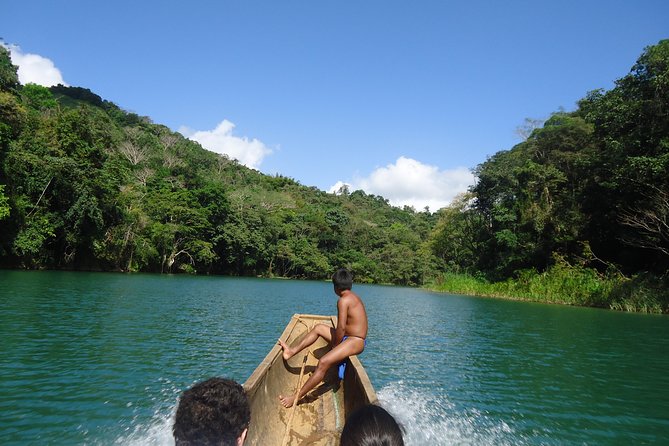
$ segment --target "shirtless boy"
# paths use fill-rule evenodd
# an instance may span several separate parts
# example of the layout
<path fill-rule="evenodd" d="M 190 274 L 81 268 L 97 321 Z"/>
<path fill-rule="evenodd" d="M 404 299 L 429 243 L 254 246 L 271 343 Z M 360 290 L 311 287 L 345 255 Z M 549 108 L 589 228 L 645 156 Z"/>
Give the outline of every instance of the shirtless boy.
<path fill-rule="evenodd" d="M 359 354 L 364 350 L 368 327 L 368 322 L 365 308 L 361 299 L 351 291 L 352 285 L 352 275 L 347 269 L 340 269 L 333 276 L 334 291 L 338 298 L 337 306 L 338 312 L 338 320 L 336 330 L 323 324 L 316 325 L 302 340 L 296 347 L 290 347 L 279 338 L 279 343 L 283 349 L 283 357 L 286 361 L 305 348 L 313 344 L 320 336 L 332 344 L 332 349 L 320 359 L 315 371 L 301 388 L 297 396 L 297 402 L 322 381 L 329 368 L 339 364 L 350 356 Z M 279 395 L 280 402 L 284 407 L 289 408 L 295 403 L 295 395 L 287 396 Z"/>

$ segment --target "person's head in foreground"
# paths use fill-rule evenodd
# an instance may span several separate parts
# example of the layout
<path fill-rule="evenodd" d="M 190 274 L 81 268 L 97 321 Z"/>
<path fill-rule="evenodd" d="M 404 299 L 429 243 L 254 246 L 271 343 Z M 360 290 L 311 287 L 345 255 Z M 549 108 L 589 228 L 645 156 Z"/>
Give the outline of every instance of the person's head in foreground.
<path fill-rule="evenodd" d="M 352 274 L 346 269 L 343 268 L 338 270 L 333 274 L 332 279 L 335 290 L 336 291 L 352 290 L 352 283 L 353 281 Z"/>
<path fill-rule="evenodd" d="M 234 381 L 222 378 L 210 378 L 191 387 L 182 394 L 177 410 L 173 431 L 176 446 L 242 446 L 245 440 L 250 420 L 250 406 L 246 395 L 242 386 Z"/>
<path fill-rule="evenodd" d="M 375 405 L 366 405 L 354 411 L 346 421 L 340 439 L 340 446 L 404 446 L 402 429 L 392 416 L 386 410 L 379 406 Z"/>

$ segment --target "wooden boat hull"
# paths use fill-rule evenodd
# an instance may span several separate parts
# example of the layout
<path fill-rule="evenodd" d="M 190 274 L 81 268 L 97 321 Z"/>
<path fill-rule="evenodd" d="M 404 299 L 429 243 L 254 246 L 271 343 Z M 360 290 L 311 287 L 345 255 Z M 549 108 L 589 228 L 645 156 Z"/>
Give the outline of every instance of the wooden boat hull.
<path fill-rule="evenodd" d="M 277 396 L 295 394 L 317 365 L 318 361 L 331 347 L 320 337 L 317 342 L 287 361 L 283 359 L 281 348 L 277 343 L 244 384 L 251 406 L 251 423 L 245 445 L 261 445 L 265 446 L 280 445 L 337 445 L 347 415 L 364 404 L 377 404 L 377 397 L 369 379 L 357 356 L 350 356 L 343 381 L 338 379 L 336 366 L 329 371 L 323 384 L 319 385 L 307 396 L 306 401 L 289 409 L 282 408 Z M 295 345 L 316 324 L 320 323 L 335 327 L 337 319 L 333 316 L 295 314 L 280 337 L 290 345 Z"/>

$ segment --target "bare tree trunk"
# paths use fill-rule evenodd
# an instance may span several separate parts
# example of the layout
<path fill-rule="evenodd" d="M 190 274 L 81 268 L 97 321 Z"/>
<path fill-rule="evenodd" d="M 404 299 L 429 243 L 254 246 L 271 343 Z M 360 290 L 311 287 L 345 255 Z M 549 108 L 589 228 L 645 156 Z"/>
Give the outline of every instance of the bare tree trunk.
<path fill-rule="evenodd" d="M 669 193 L 654 187 L 648 191 L 655 191 L 655 196 L 646 195 L 651 199 L 649 201 L 650 205 L 644 207 L 638 206 L 624 211 L 618 219 L 624 225 L 636 230 L 631 234 L 622 238 L 622 241 L 631 246 L 658 251 L 665 255 L 669 256 Z"/>
<path fill-rule="evenodd" d="M 134 143 L 130 141 L 124 141 L 119 145 L 119 150 L 133 166 L 137 165 L 145 160 L 147 156 L 145 149 Z"/>

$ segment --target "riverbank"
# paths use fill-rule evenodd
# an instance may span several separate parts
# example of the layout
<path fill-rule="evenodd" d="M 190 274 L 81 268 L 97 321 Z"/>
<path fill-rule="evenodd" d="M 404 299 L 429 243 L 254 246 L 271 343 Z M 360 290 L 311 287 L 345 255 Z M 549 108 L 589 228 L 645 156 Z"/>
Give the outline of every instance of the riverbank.
<path fill-rule="evenodd" d="M 491 282 L 481 277 L 456 273 L 445 273 L 425 288 L 435 291 L 487 297 L 493 297 L 578 306 L 606 308 L 621 311 L 661 314 L 669 314 L 669 277 L 652 275 L 648 273 L 641 273 L 629 278 L 619 273 L 602 274 L 593 269 L 570 265 L 565 262 L 560 262 L 541 274 L 533 270 L 522 271 L 517 278 L 499 282 Z"/>

